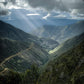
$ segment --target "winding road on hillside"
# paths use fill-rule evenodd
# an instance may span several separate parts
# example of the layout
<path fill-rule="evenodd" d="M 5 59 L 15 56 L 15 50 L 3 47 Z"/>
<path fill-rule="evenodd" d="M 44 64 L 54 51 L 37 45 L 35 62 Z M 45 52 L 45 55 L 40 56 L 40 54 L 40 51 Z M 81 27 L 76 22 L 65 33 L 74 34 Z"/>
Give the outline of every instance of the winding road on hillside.
<path fill-rule="evenodd" d="M 29 48 L 26 49 L 19 52 L 15 54 L 10 56 L 3 61 L 2 61 L 0 65 L 3 69 L 4 68 L 3 65 L 4 63 L 12 58 L 22 54 L 23 52 L 28 51 L 31 49 L 32 49 L 32 48 L 34 45 L 34 43 L 32 42 Z"/>

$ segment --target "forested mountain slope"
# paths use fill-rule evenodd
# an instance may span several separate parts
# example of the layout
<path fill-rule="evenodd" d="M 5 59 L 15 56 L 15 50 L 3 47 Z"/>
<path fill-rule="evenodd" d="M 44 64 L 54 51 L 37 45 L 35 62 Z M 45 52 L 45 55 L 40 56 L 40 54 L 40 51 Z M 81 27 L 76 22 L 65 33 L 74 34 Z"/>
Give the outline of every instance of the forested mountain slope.
<path fill-rule="evenodd" d="M 84 82 L 84 39 L 79 45 L 72 49 L 71 49 L 67 52 L 58 57 L 52 61 L 50 61 L 46 68 L 46 69 L 41 75 L 39 78 L 39 83 L 37 84 L 83 84 Z"/>
<path fill-rule="evenodd" d="M 52 55 L 50 56 L 58 56 L 72 48 L 73 48 L 83 41 L 84 39 L 84 33 L 81 34 L 70 39 L 61 44 L 57 47 L 54 49 L 48 52 Z"/>

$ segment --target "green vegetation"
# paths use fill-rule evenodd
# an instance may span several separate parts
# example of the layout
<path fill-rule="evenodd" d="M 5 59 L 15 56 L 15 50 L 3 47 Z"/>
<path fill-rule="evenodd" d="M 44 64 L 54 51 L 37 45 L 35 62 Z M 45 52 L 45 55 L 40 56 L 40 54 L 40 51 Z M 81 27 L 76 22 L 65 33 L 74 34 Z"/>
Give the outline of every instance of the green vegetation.
<path fill-rule="evenodd" d="M 21 84 L 21 78 L 20 74 L 11 70 L 6 70 L 6 72 L 0 73 L 0 84 Z"/>
<path fill-rule="evenodd" d="M 71 49 L 65 53 L 53 60 L 48 63 L 48 65 L 47 65 L 45 70 L 41 73 L 39 71 L 38 67 L 33 65 L 32 64 L 31 68 L 26 71 L 24 72 L 26 73 L 20 73 L 12 71 L 6 69 L 1 72 L 0 75 L 0 84 L 5 84 L 3 83 L 8 84 L 83 84 L 84 82 L 84 41 L 82 41 L 79 45 L 72 49 Z"/>
<path fill-rule="evenodd" d="M 83 84 L 84 82 L 84 33 L 79 36 L 76 36 L 76 37 L 69 40 L 64 43 L 63 46 L 60 47 L 56 49 L 56 52 L 54 51 L 55 52 L 53 60 L 50 60 L 49 59 L 49 54 L 45 51 L 46 47 L 47 47 L 50 49 L 52 48 L 51 44 L 55 44 L 56 47 L 56 42 L 48 39 L 47 40 L 43 39 L 40 39 L 24 32 L 18 29 L 17 29 L 10 25 L 3 23 L 5 22 L 0 22 L 1 27 L 0 30 L 0 84 Z M 47 46 L 48 45 L 49 45 L 51 46 Z M 31 65 L 34 64 L 36 65 Z M 47 61 L 49 60 L 49 62 Z"/>
<path fill-rule="evenodd" d="M 29 69 L 23 73 L 13 72 L 15 71 L 6 69 L 0 73 L 0 84 L 36 84 L 37 80 L 39 76 L 39 71 L 37 66 L 33 65 L 32 64 L 31 69 Z"/>
<path fill-rule="evenodd" d="M 6 58 L 19 52 L 23 50 L 25 50 L 25 49 L 30 47 L 30 43 L 28 42 L 23 42 L 9 39 L 5 38 L 0 38 L 0 62 L 1 62 Z"/>
<path fill-rule="evenodd" d="M 81 44 L 76 47 L 63 54 L 52 61 L 48 63 L 48 64 L 45 71 L 41 74 L 39 78 L 39 83 L 37 84 L 84 84 L 84 41 L 80 43 Z"/>
<path fill-rule="evenodd" d="M 59 56 L 64 53 L 73 48 L 80 44 L 84 39 L 84 33 L 81 34 L 70 39 L 69 39 L 63 43 L 61 44 L 53 50 L 52 49 L 49 53 L 51 54 L 51 58 L 53 58 L 53 59 L 58 56 Z"/>
<path fill-rule="evenodd" d="M 31 68 L 29 67 L 33 64 L 37 64 L 38 66 L 42 65 L 48 60 L 48 56 L 49 56 L 47 52 L 40 47 L 41 46 L 34 44 L 36 43 L 31 42 L 33 43 L 28 42 L 24 42 L 8 39 L 4 38 L 0 38 L 0 62 L 2 66 L 6 68 L 6 67 L 10 69 L 12 69 L 16 71 L 20 71 L 20 72 L 24 71 L 29 68 Z M 23 67 L 25 68 L 22 68 Z"/>

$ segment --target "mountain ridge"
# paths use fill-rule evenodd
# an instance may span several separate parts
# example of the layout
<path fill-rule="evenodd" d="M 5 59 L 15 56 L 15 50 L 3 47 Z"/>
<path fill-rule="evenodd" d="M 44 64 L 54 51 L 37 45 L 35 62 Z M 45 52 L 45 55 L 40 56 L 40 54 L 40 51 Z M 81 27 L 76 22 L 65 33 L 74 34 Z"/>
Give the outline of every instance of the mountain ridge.
<path fill-rule="evenodd" d="M 40 46 L 45 48 L 46 45 L 48 47 L 44 50 L 50 51 L 49 50 L 53 48 L 53 49 L 60 44 L 58 42 L 51 39 L 47 40 L 49 39 L 41 38 L 39 38 L 33 35 L 26 33 L 23 31 L 19 29 L 14 27 L 7 23 L 5 23 L 2 21 L 0 21 L 0 28 L 1 26 L 0 31 L 0 37 L 11 39 L 20 41 L 24 41 L 27 42 L 28 41 L 36 43 L 37 45 L 41 45 Z M 54 46 L 53 47 L 51 42 L 54 42 Z M 47 44 L 49 43 L 50 45 Z M 51 41 L 49 41 L 49 40 L 50 40 Z M 43 42 L 44 42 L 44 43 L 43 44 Z M 46 44 L 46 42 L 47 42 L 47 43 Z"/>
<path fill-rule="evenodd" d="M 37 32 L 35 33 L 34 33 L 37 37 L 37 35 L 40 37 L 44 37 L 53 39 L 59 42 L 60 43 L 62 43 L 67 40 L 73 37 L 74 36 L 80 35 L 80 34 L 84 32 L 84 21 L 78 21 L 78 22 L 70 25 L 62 26 L 57 26 L 49 25 L 45 25 L 40 28 L 37 29 L 32 32 L 33 35 L 33 32 Z"/>
<path fill-rule="evenodd" d="M 0 22 L 0 28 L 1 26 L 0 31 L 0 63 L 1 61 L 4 68 L 8 67 L 10 69 L 14 69 L 16 71 L 24 71 L 29 68 L 31 68 L 29 67 L 33 64 L 35 64 L 39 66 L 43 65 L 48 59 L 49 54 L 45 50 L 41 45 L 40 47 L 40 41 L 39 44 L 38 45 L 39 38 L 38 38 L 35 36 L 33 36 L 24 32 L 23 31 L 16 28 L 8 24 L 1 21 Z M 30 47 L 33 42 L 34 46 L 30 49 Z M 17 54 L 15 53 L 19 53 L 21 50 L 21 54 Z M 6 61 L 4 63 L 4 61 L 6 57 Z M 11 58 L 10 56 L 15 56 Z M 24 67 L 22 70 L 21 67 Z M 28 49 L 25 51 L 23 50 Z M 16 56 L 14 55 L 16 54 Z M 22 52 L 23 51 L 25 52 Z M 12 59 L 9 59 L 10 58 Z"/>

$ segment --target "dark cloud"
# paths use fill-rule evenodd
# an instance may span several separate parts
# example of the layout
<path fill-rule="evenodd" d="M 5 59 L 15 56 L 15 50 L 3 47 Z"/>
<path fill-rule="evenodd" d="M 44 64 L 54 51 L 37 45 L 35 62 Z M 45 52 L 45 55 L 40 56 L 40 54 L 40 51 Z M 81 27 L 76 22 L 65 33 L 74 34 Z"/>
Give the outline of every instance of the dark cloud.
<path fill-rule="evenodd" d="M 14 5 L 21 6 L 22 8 L 22 2 L 24 5 L 24 1 L 26 4 L 29 3 L 27 4 L 34 8 L 43 8 L 49 11 L 54 10 L 58 11 L 56 10 L 64 12 L 70 12 L 72 14 L 78 14 L 76 13 L 80 14 L 84 14 L 84 0 L 6 0 L 6 4 L 5 2 L 4 5 L 8 5 L 8 3 L 12 3 L 9 5 Z M 19 2 L 19 5 L 18 4 Z"/>
<path fill-rule="evenodd" d="M 7 1 L 13 3 L 11 4 L 16 4 L 18 2 L 15 0 L 9 0 Z"/>
<path fill-rule="evenodd" d="M 0 3 L 0 16 L 3 15 L 8 15 L 9 13 L 8 9 L 5 8 L 4 3 Z"/>
<path fill-rule="evenodd" d="M 61 1 L 62 0 L 26 0 L 29 4 L 31 6 L 35 8 L 39 7 L 44 8 L 48 10 L 58 9 L 61 10 L 66 10 L 66 9 L 63 5 Z"/>
<path fill-rule="evenodd" d="M 7 15 L 9 14 L 9 11 L 7 10 L 0 10 L 0 16 Z"/>
<path fill-rule="evenodd" d="M 79 10 L 84 10 L 84 0 L 26 0 L 29 4 L 30 5 L 35 8 L 36 7 L 40 7 L 44 8 L 48 10 L 54 10 L 52 9 L 63 11 L 72 11 L 73 9 L 77 9 L 79 13 L 81 13 L 83 12 Z"/>
<path fill-rule="evenodd" d="M 16 0 L 0 0 L 0 16 L 7 15 L 11 13 L 8 11 L 8 8 L 12 5 L 16 5 L 17 1 L 16 3 Z"/>

